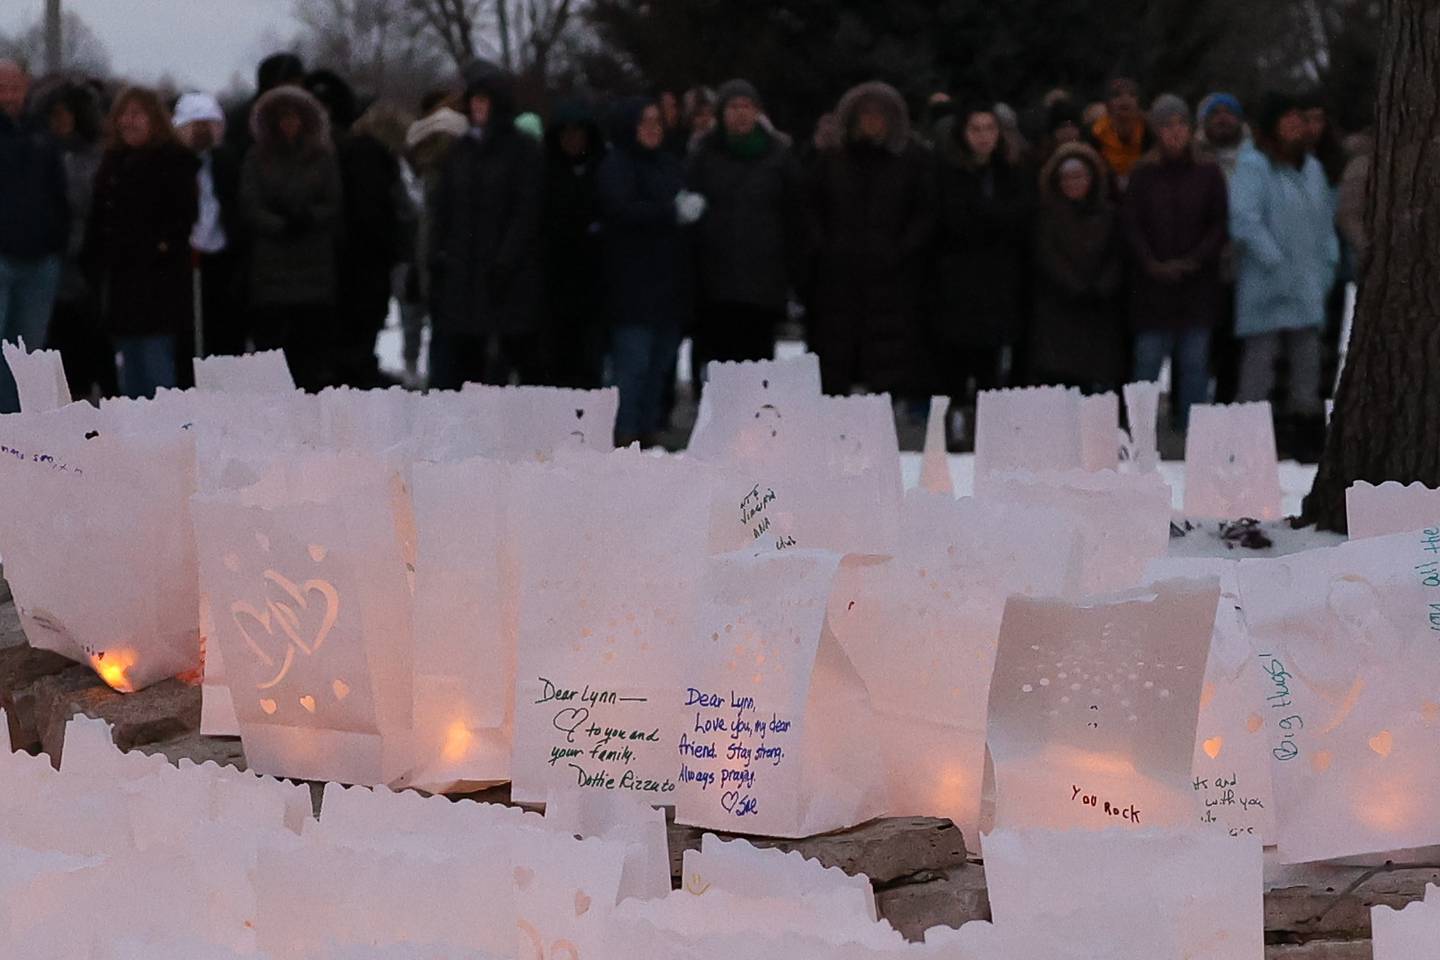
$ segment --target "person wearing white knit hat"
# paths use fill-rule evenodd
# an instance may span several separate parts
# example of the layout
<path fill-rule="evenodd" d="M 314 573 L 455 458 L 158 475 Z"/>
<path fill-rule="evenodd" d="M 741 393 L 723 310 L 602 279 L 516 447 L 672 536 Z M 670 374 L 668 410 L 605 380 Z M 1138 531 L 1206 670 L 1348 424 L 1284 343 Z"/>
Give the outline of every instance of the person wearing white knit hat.
<path fill-rule="evenodd" d="M 186 386 L 193 375 L 184 356 L 233 355 L 246 352 L 246 334 L 243 311 L 239 308 L 238 250 L 242 239 L 239 206 L 240 163 L 225 144 L 226 116 L 214 95 L 193 92 L 184 94 L 175 105 L 172 122 L 180 141 L 199 158 L 201 165 L 197 175 L 200 211 L 191 233 L 191 246 L 198 264 L 199 282 L 194 343 L 182 344 L 182 358 L 178 370 L 181 386 Z"/>

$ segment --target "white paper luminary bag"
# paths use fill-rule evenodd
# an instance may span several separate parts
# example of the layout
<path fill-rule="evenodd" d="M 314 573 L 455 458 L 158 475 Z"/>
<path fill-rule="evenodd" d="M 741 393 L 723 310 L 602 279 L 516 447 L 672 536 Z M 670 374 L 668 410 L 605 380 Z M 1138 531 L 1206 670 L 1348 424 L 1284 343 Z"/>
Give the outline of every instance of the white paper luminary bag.
<path fill-rule="evenodd" d="M 1191 518 L 1232 519 L 1247 517 L 1263 521 L 1280 518 L 1281 492 L 1271 407 L 1267 401 L 1226 406 L 1197 405 L 1192 407 L 1186 443 L 1184 513 Z"/>
<path fill-rule="evenodd" d="M 1064 524 L 1079 531 L 1082 538 L 1082 563 L 1078 588 L 1083 595 L 1123 590 L 1142 582 L 1146 563 L 1167 555 L 1172 511 L 1171 489 L 1156 473 L 1135 475 L 1106 471 L 1088 472 L 1073 470 L 1059 474 L 990 474 L 978 499 L 983 503 L 1004 501 L 1018 506 L 1043 507 L 1065 514 Z"/>
<path fill-rule="evenodd" d="M 847 900 L 854 915 L 879 922 L 874 892 L 868 877 L 863 874 L 852 876 L 837 867 L 825 867 L 819 861 L 805 858 L 800 852 L 758 848 L 743 839 L 725 841 L 708 832 L 702 837 L 701 849 L 684 851 L 681 889 L 694 894 L 704 890 L 724 890 L 742 897 L 757 898 L 801 897 L 815 894 L 832 895 Z"/>
<path fill-rule="evenodd" d="M 1098 830 L 1110 827 L 1169 826 L 1194 823 L 1191 765 L 1198 707 L 1219 594 L 1218 582 L 1211 579 L 1169 581 L 1124 594 L 1070 602 L 1012 597 L 1006 606 L 990 694 L 988 743 L 994 766 L 997 827 Z"/>
<path fill-rule="evenodd" d="M 578 958 L 593 955 L 603 940 L 608 921 L 618 903 L 624 860 L 624 845 L 597 839 L 578 840 L 574 836 L 548 831 L 514 835 L 511 848 L 519 957 Z"/>
<path fill-rule="evenodd" d="M 667 896 L 671 889 L 671 872 L 665 811 L 633 797 L 613 791 L 585 793 L 562 791 L 552 793 L 546 803 L 545 826 L 555 832 L 581 838 L 597 838 L 620 846 L 625 853 L 616 901 L 632 898 L 651 899 Z"/>
<path fill-rule="evenodd" d="M 282 350 L 271 350 L 240 356 L 213 356 L 193 361 L 195 385 L 198 391 L 232 394 L 283 394 L 296 390 L 295 385 Z"/>
<path fill-rule="evenodd" d="M 980 392 L 977 396 L 975 454 L 976 490 L 986 474 L 1019 471 L 1067 470 L 1084 467 L 1084 455 L 1081 428 L 1081 392 L 1073 388 L 1040 387 Z"/>
<path fill-rule="evenodd" d="M 1193 960 L 1264 960 L 1263 864 L 1261 843 L 1253 838 L 1234 839 L 1188 826 L 1171 830 L 998 830 L 984 836 L 986 880 L 995 925 L 1015 951 L 998 955 L 1007 960 L 1058 957 L 1068 958 L 1113 957 L 1117 960 L 1146 960 L 1159 957 Z"/>
<path fill-rule="evenodd" d="M 953 478 L 949 467 L 946 424 L 950 403 L 950 397 L 932 397 L 929 410 L 922 460 L 922 466 L 919 486 L 926 492 L 955 497 Z"/>
<path fill-rule="evenodd" d="M 520 566 L 512 797 L 519 802 L 543 803 L 551 790 L 621 790 L 656 804 L 674 803 L 678 707 L 687 644 L 692 643 L 696 592 L 703 570 L 712 488 L 711 472 L 700 465 L 621 451 L 601 458 L 551 465 L 516 465 L 508 519 Z"/>
<path fill-rule="evenodd" d="M 704 576 L 696 641 L 689 646 L 682 695 L 676 702 L 679 732 L 677 821 L 737 833 L 798 838 L 845 828 L 883 813 L 883 765 L 879 752 L 856 746 L 878 742 L 866 687 L 825 625 L 830 590 L 839 561 L 837 554 L 799 550 L 755 555 L 740 553 L 711 558 Z"/>
<path fill-rule="evenodd" d="M 413 434 L 420 403 L 420 394 L 397 387 L 381 390 L 357 390 L 347 387 L 327 389 L 320 394 L 322 443 L 327 448 L 338 451 L 361 450 L 376 452 L 387 450 L 408 440 Z"/>
<path fill-rule="evenodd" d="M 1217 577 L 1222 587 L 1200 701 L 1192 768 L 1199 822 L 1234 836 L 1256 836 L 1267 844 L 1275 843 L 1276 827 L 1274 792 L 1271 772 L 1270 737 L 1264 708 L 1267 678 L 1252 647 L 1244 625 L 1237 580 L 1238 561 L 1219 559 L 1166 559 L 1150 564 L 1147 577 L 1153 582 L 1183 577 Z"/>
<path fill-rule="evenodd" d="M 61 355 L 58 351 L 38 349 L 28 350 L 22 336 L 16 344 L 6 341 L 3 345 L 3 358 L 10 370 L 16 385 L 21 411 L 27 413 L 41 413 L 61 408 L 72 402 Z"/>
<path fill-rule="evenodd" d="M 1440 526 L 1413 533 L 1369 539 L 1267 561 L 1242 561 L 1239 570 L 1240 594 L 1252 645 L 1265 676 L 1266 693 L 1261 708 L 1269 733 L 1277 806 L 1279 855 L 1286 863 L 1379 853 L 1440 843 L 1440 823 L 1433 814 L 1440 805 L 1440 659 L 1434 654 L 1440 637 Z"/>
<path fill-rule="evenodd" d="M 263 957 L 324 957 L 324 949 L 343 945 L 381 947 L 406 944 L 468 949 L 495 957 L 524 956 L 517 953 L 517 920 L 506 837 L 495 836 L 483 858 L 437 857 L 424 853 L 385 853 L 342 846 L 267 841 L 261 848 L 255 873 L 257 945 Z"/>
<path fill-rule="evenodd" d="M 688 447 L 689 454 L 700 459 L 723 460 L 734 447 L 754 443 L 743 438 L 759 429 L 775 429 L 798 407 L 812 404 L 822 396 L 818 356 L 808 353 L 792 359 L 745 362 L 711 362 L 706 369 L 706 384 Z"/>
<path fill-rule="evenodd" d="M 414 608 L 415 664 L 415 767 L 408 784 L 434 792 L 473 788 L 509 779 L 516 653 L 517 580 L 512 545 L 506 534 L 506 506 L 511 466 L 498 461 L 475 459 L 456 464 L 417 464 L 413 471 L 412 494 L 418 539 Z"/>
<path fill-rule="evenodd" d="M 1425 900 L 1410 903 L 1398 911 L 1385 904 L 1377 904 L 1371 907 L 1371 917 L 1374 960 L 1417 960 L 1434 954 L 1436 944 L 1440 942 L 1440 886 L 1427 885 Z"/>
<path fill-rule="evenodd" d="M 899 488 L 878 470 L 851 477 L 835 475 L 814 464 L 807 466 L 788 464 L 777 467 L 733 468 L 721 471 L 716 497 L 711 506 L 709 549 L 714 554 L 743 550 L 750 552 L 776 552 L 796 548 L 829 550 L 844 554 L 886 554 L 894 549 L 898 532 Z"/>
<path fill-rule="evenodd" d="M 495 447 L 486 454 L 502 459 L 520 461 L 548 461 L 561 450 L 576 449 L 604 452 L 613 450 L 615 421 L 618 413 L 619 395 L 617 389 L 581 390 L 535 387 L 502 387 L 466 384 L 461 396 L 473 405 L 482 420 L 487 422 L 498 417 L 501 428 Z"/>
<path fill-rule="evenodd" d="M 1118 470 L 1122 440 L 1119 425 L 1118 398 L 1113 392 L 1082 397 L 1080 402 L 1079 419 L 1081 450 L 1081 468 L 1087 471 Z"/>
<path fill-rule="evenodd" d="M 397 475 L 380 460 L 354 454 L 298 456 L 244 491 L 196 496 L 194 503 L 201 566 L 250 769 L 277 776 L 367 784 L 397 781 L 410 757 L 412 689 L 411 598 L 396 515 Z"/>
<path fill-rule="evenodd" d="M 200 655 L 195 552 L 188 501 L 195 484 L 194 437 L 180 430 L 121 436 L 104 426 L 104 414 L 83 403 L 42 414 L 17 414 L 0 418 L 0 499 L 7 505 L 0 518 L 0 551 L 25 633 L 32 646 L 53 651 L 92 666 L 109 685 L 126 693 L 198 668 Z"/>
<path fill-rule="evenodd" d="M 1418 482 L 1406 485 L 1393 481 L 1387 481 L 1377 486 L 1358 481 L 1346 490 L 1346 504 L 1348 533 L 1351 540 L 1405 533 L 1430 527 L 1440 526 L 1440 490 L 1431 489 Z"/>
<path fill-rule="evenodd" d="M 1158 383 L 1151 381 L 1126 384 L 1123 389 L 1124 399 L 1129 429 L 1129 441 L 1126 447 L 1125 461 L 1129 472 L 1145 473 L 1157 469 L 1159 461 L 1157 442 L 1157 423 L 1160 388 Z"/>
<path fill-rule="evenodd" d="M 1059 513 L 1044 509 L 945 497 L 911 491 L 904 502 L 899 546 L 893 558 L 848 557 L 842 565 L 830 600 L 829 624 L 868 688 L 886 748 L 887 815 L 945 817 L 954 821 L 977 851 L 990 680 L 1005 602 L 1010 595 L 1051 596 L 1073 592 L 1078 581 L 1080 538 Z"/>
<path fill-rule="evenodd" d="M 888 491 L 887 496 L 898 500 L 903 489 L 899 463 L 899 449 L 892 402 L 889 393 L 839 397 L 822 397 L 818 410 L 823 424 L 822 433 L 827 445 L 826 463 L 831 473 L 846 477 L 874 474 L 879 475 L 882 489 Z"/>

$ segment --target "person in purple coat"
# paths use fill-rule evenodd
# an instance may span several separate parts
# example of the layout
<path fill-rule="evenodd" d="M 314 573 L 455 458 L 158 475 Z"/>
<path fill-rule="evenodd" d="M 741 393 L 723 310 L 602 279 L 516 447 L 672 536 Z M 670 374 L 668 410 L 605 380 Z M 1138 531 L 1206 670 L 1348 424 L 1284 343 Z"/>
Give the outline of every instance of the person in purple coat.
<path fill-rule="evenodd" d="M 1213 328 L 1225 312 L 1227 290 L 1220 272 L 1221 255 L 1228 238 L 1228 198 L 1224 174 L 1216 163 L 1200 159 L 1194 141 L 1192 112 L 1181 98 L 1168 94 L 1156 98 L 1149 119 L 1159 143 L 1135 168 L 1122 207 L 1122 225 L 1134 262 L 1130 306 L 1131 328 L 1134 334 L 1134 379 L 1157 380 L 1165 358 L 1172 359 L 1172 412 L 1179 430 L 1187 426 L 1190 406 L 1207 401 L 1209 388 L 1209 349 Z"/>

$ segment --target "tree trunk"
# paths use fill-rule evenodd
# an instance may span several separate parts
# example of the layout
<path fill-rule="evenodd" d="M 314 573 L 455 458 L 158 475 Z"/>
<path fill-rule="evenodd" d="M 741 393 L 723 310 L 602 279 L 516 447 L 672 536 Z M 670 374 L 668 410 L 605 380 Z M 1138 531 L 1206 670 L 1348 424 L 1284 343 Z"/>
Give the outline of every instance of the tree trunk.
<path fill-rule="evenodd" d="M 1440 487 L 1440 5 L 1431 0 L 1386 0 L 1376 117 L 1376 143 L 1369 184 L 1367 222 L 1372 240 L 1370 261 L 1361 281 L 1347 362 L 1339 388 L 1324 456 L 1313 489 L 1305 501 L 1302 519 L 1337 532 L 1346 530 L 1345 491 L 1355 481 L 1378 483 L 1389 480 Z"/>
<path fill-rule="evenodd" d="M 46 71 L 53 74 L 63 70 L 63 28 L 61 0 L 46 0 L 45 19 L 45 65 Z"/>
<path fill-rule="evenodd" d="M 502 60 L 502 66 L 508 71 L 515 71 L 512 47 L 509 0 L 496 0 L 497 29 L 499 36 Z"/>

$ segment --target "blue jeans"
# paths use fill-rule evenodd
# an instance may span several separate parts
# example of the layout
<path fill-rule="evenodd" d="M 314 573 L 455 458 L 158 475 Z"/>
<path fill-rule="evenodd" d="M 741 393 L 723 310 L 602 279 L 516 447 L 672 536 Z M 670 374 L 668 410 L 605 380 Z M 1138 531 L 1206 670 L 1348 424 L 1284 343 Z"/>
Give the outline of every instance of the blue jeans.
<path fill-rule="evenodd" d="M 29 351 L 45 348 L 50 320 L 61 276 L 61 259 L 57 256 L 28 260 L 13 259 L 0 256 L 0 339 L 11 343 L 22 337 Z M 0 359 L 0 413 L 14 413 L 20 411 L 15 383 L 7 363 Z"/>
<path fill-rule="evenodd" d="M 616 431 L 617 441 L 626 443 L 643 438 L 652 439 L 666 427 L 665 397 L 666 379 L 675 375 L 675 360 L 681 338 L 678 330 L 636 325 L 622 325 L 612 331 L 612 358 L 615 382 L 620 392 Z"/>
<path fill-rule="evenodd" d="M 173 335 L 116 337 L 115 341 L 123 363 L 120 378 L 121 389 L 125 396 L 133 398 L 153 398 L 158 388 L 174 388 L 177 382 L 176 357 L 176 339 Z"/>
<path fill-rule="evenodd" d="M 1151 381 L 1158 379 L 1165 359 L 1172 359 L 1172 411 L 1178 428 L 1184 430 L 1188 425 L 1190 406 L 1207 402 L 1209 395 L 1209 354 L 1212 331 L 1208 328 L 1192 328 L 1181 330 L 1146 331 L 1136 334 L 1134 357 L 1134 380 Z"/>

